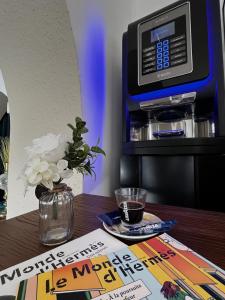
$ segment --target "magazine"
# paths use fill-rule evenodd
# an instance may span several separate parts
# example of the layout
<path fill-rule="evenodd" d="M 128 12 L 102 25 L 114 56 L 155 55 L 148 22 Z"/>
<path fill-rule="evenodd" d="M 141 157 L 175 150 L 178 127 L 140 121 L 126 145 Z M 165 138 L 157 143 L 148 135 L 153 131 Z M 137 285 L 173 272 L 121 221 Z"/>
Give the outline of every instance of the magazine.
<path fill-rule="evenodd" d="M 73 240 L 69 242 L 42 254 L 31 259 L 14 266 L 6 269 L 0 272 L 0 296 L 8 295 L 12 295 L 16 296 L 17 290 L 18 285 L 21 280 L 29 278 L 34 275 L 48 271 L 54 269 L 59 268 L 74 262 L 82 260 L 85 258 L 90 258 L 99 255 L 114 251 L 126 246 L 126 245 L 111 236 L 101 229 L 97 229 L 85 235 L 80 238 Z"/>
<path fill-rule="evenodd" d="M 168 235 L 166 233 L 135 245 L 115 251 L 109 254 L 77 262 L 63 268 L 40 274 L 20 283 L 17 296 L 17 300 L 87 300 L 91 299 L 100 300 L 133 300 L 144 299 L 155 300 L 168 299 L 173 300 L 208 299 L 225 299 L 225 272 L 218 267 Z"/>

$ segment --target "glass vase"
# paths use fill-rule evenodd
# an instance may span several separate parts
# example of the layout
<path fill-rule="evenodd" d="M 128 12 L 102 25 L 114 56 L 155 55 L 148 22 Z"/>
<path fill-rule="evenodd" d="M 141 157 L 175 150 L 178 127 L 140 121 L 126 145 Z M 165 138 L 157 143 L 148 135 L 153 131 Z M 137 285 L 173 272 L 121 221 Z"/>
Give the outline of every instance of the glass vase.
<path fill-rule="evenodd" d="M 58 245 L 64 243 L 72 237 L 74 216 L 73 203 L 74 196 L 71 189 L 65 184 L 59 184 L 54 186 L 53 190 L 46 190 L 42 192 L 39 198 L 39 220 L 40 240 L 42 244 L 50 246 Z"/>

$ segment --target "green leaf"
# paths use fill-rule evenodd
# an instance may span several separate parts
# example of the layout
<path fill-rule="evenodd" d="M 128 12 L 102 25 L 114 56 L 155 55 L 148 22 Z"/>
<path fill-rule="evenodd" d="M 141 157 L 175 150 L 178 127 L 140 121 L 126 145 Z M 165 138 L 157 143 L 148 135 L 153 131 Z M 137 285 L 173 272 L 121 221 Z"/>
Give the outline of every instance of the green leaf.
<path fill-rule="evenodd" d="M 106 152 L 105 154 L 104 149 L 103 151 L 100 147 L 96 146 L 92 146 L 91 149 L 91 151 L 95 153 L 102 154 L 105 156 L 106 156 Z"/>
<path fill-rule="evenodd" d="M 90 165 L 90 161 L 89 161 L 84 165 L 84 169 L 91 175 L 92 175 L 92 169 Z"/>
<path fill-rule="evenodd" d="M 106 155 L 104 151 L 99 146 L 100 140 L 99 137 L 95 146 L 91 147 L 84 141 L 82 135 L 88 132 L 88 128 L 85 127 L 86 123 L 79 117 L 75 117 L 75 125 L 68 124 L 69 128 L 73 130 L 72 131 L 73 142 L 68 142 L 68 148 L 66 152 L 65 150 L 65 155 L 64 159 L 68 160 L 68 169 L 75 169 L 84 176 L 85 175 L 96 175 L 94 171 L 94 165 L 96 158 L 99 154 Z"/>
<path fill-rule="evenodd" d="M 74 149 L 80 148 L 83 144 L 83 141 L 81 140 L 75 143 L 74 144 Z"/>
<path fill-rule="evenodd" d="M 80 136 L 75 134 L 73 134 L 73 139 L 74 143 L 77 143 L 83 140 L 84 139 Z"/>
<path fill-rule="evenodd" d="M 79 130 L 85 127 L 86 123 L 87 122 L 85 122 L 80 118 L 76 118 L 76 126 L 78 130 Z"/>
<path fill-rule="evenodd" d="M 83 150 L 78 150 L 77 152 L 77 156 L 80 157 L 84 157 L 85 153 Z"/>
<path fill-rule="evenodd" d="M 73 130 L 73 131 L 77 129 L 71 124 L 67 124 L 67 126 Z"/>
<path fill-rule="evenodd" d="M 81 130 L 85 127 L 86 123 L 84 122 L 81 122 L 77 123 L 77 129 L 80 130 Z"/>
<path fill-rule="evenodd" d="M 84 122 L 83 121 L 80 117 L 76 117 L 75 120 L 75 122 L 76 124 L 80 122 Z"/>
<path fill-rule="evenodd" d="M 84 127 L 80 129 L 80 133 L 83 134 L 87 133 L 88 131 L 89 130 L 85 127 Z"/>
<path fill-rule="evenodd" d="M 90 150 L 90 147 L 86 144 L 83 144 L 84 151 L 87 155 Z"/>

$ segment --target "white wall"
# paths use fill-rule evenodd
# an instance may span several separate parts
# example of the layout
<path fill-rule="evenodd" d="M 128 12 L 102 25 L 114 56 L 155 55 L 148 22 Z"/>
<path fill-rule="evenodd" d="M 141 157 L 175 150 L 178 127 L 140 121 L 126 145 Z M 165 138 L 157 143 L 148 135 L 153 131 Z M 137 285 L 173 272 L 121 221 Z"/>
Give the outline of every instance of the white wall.
<path fill-rule="evenodd" d="M 1 69 L 0 72 L 0 92 L 1 92 L 7 96 L 7 92 L 5 86 L 4 78 L 3 77 Z"/>
<path fill-rule="evenodd" d="M 84 181 L 84 192 L 89 193 L 105 195 L 109 195 L 115 187 L 119 186 L 119 166 L 121 131 L 121 45 L 122 32 L 126 28 L 127 20 L 127 15 L 129 12 L 126 7 L 129 1 L 83 0 L 67 0 L 67 4 L 69 12 L 78 55 L 78 62 L 81 80 L 82 113 L 88 124 L 91 131 L 87 138 L 88 142 L 94 143 L 100 135 L 101 139 L 101 145 L 107 153 L 106 159 L 98 159 L 96 166 L 96 180 L 86 177 Z"/>
<path fill-rule="evenodd" d="M 24 151 L 24 147 L 30 144 L 33 138 L 38 137 L 47 133 L 69 132 L 66 123 L 73 121 L 75 116 L 81 114 L 80 95 L 80 89 L 76 61 L 74 43 L 67 10 L 64 0 L 0 0 L 0 38 L 1 42 L 0 61 L 0 68 L 3 74 L 10 104 L 11 129 L 10 144 L 9 182 L 8 205 L 8 217 L 12 217 L 34 209 L 38 207 L 38 203 L 32 191 L 24 198 L 22 181 L 18 179 L 24 163 L 26 159 Z M 71 184 L 77 194 L 82 190 L 82 178 L 78 175 Z"/>
<path fill-rule="evenodd" d="M 4 81 L 1 69 L 0 72 L 0 121 L 4 115 L 8 110 L 7 111 L 8 101 L 7 94 Z"/>
<path fill-rule="evenodd" d="M 90 193 L 106 195 L 112 194 L 113 190 L 119 186 L 119 160 L 121 151 L 122 105 L 122 35 L 127 29 L 127 25 L 132 22 L 161 8 L 174 2 L 176 2 L 172 0 L 93 0 L 66 0 L 70 16 L 74 36 L 78 54 L 78 62 L 81 79 L 81 83 L 82 109 L 84 117 L 87 121 L 90 128 L 92 128 L 92 133 L 87 137 L 90 141 L 95 140 L 100 135 L 103 141 L 102 145 L 107 154 L 107 158 L 103 163 L 99 161 L 96 169 L 97 175 L 96 181 L 85 179 L 84 187 L 84 191 Z M 104 73 L 105 80 L 102 84 L 102 91 L 101 100 L 98 96 L 98 91 L 91 85 L 94 85 L 99 72 Z M 92 51 L 93 48 L 100 47 L 102 41 L 102 49 L 101 53 L 102 61 L 95 63 L 100 66 L 92 69 L 88 68 L 90 61 L 96 61 L 96 51 Z M 96 40 L 92 41 L 91 32 Z M 105 67 L 105 73 L 101 72 Z M 90 93 L 90 87 L 94 90 Z"/>

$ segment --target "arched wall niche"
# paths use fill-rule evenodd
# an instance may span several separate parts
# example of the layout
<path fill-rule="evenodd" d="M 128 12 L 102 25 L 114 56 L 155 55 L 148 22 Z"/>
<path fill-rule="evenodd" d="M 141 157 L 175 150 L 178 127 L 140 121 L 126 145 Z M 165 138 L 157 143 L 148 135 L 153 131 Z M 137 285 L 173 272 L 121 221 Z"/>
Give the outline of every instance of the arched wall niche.
<path fill-rule="evenodd" d="M 10 218 L 38 208 L 38 202 L 32 189 L 24 196 L 24 186 L 22 181 L 19 177 L 26 159 L 24 147 L 30 144 L 34 138 L 50 133 L 70 132 L 66 125 L 69 122 L 73 122 L 75 116 L 81 116 L 80 87 L 74 42 L 65 1 L 59 0 L 18 0 L 14 1 L 1 0 L 0 5 L 0 38 L 1 42 L 0 65 L 3 75 L 10 105 L 11 128 L 10 137 L 10 153 L 8 187 L 8 213 L 6 217 Z M 78 176 L 72 179 L 71 185 L 75 194 L 82 192 L 82 178 Z"/>

